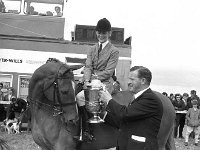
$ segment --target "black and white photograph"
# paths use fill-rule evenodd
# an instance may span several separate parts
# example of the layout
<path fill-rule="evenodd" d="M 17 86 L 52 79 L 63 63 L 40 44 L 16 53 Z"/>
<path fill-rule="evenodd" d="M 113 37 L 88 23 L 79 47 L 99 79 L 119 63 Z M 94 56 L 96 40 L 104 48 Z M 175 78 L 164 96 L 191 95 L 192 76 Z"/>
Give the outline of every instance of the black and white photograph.
<path fill-rule="evenodd" d="M 122 1 L 116 0 L 0 0 L 0 150 L 200 150 L 200 67 L 199 63 L 200 55 L 200 0 L 126 0 Z"/>

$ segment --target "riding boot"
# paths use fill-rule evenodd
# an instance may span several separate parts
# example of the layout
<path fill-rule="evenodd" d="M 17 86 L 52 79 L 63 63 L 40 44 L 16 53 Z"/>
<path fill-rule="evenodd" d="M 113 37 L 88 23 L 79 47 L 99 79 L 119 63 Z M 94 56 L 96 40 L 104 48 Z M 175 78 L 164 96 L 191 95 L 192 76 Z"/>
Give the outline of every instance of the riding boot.
<path fill-rule="evenodd" d="M 80 106 L 79 109 L 82 119 L 81 118 L 82 124 L 82 130 L 83 136 L 82 134 L 83 138 L 83 141 L 90 142 L 94 139 L 94 135 L 93 137 L 92 132 L 90 129 L 90 126 L 88 121 L 89 117 L 89 114 L 86 109 L 85 106 Z"/>

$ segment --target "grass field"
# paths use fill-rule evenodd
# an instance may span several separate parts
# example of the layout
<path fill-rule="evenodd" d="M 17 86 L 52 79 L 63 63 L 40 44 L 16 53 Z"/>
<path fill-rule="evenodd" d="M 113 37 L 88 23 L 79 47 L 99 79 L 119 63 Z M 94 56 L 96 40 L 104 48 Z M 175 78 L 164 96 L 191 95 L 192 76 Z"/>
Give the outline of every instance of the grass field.
<path fill-rule="evenodd" d="M 31 133 L 23 132 L 19 134 L 8 134 L 4 132 L 0 132 L 0 137 L 5 140 L 6 140 L 11 149 L 12 150 L 40 150 L 40 149 L 34 142 Z M 189 144 L 189 146 L 184 146 L 184 139 L 177 139 L 179 138 L 175 139 L 176 149 L 179 150 L 200 150 L 200 144 L 199 142 L 199 146 L 194 146 L 193 143 L 193 139 L 190 139 Z"/>

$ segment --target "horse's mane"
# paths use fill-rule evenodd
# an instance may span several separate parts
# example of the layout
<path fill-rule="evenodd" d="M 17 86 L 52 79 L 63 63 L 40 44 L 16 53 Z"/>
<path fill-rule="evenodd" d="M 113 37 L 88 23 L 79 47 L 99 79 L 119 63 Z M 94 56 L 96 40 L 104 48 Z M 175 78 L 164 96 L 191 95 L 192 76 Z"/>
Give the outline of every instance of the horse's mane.
<path fill-rule="evenodd" d="M 58 73 L 59 67 L 59 66 L 63 65 L 68 66 L 66 65 L 57 59 L 50 59 L 52 60 L 48 61 L 37 69 L 36 69 L 31 78 L 29 85 L 29 95 L 30 97 L 28 98 L 32 98 L 31 97 L 30 93 L 31 94 L 33 89 L 38 82 L 44 80 L 45 78 L 49 78 L 56 75 Z"/>
<path fill-rule="evenodd" d="M 59 60 L 55 58 L 50 58 L 45 62 L 47 63 L 52 62 L 56 62 L 54 63 L 59 62 Z"/>

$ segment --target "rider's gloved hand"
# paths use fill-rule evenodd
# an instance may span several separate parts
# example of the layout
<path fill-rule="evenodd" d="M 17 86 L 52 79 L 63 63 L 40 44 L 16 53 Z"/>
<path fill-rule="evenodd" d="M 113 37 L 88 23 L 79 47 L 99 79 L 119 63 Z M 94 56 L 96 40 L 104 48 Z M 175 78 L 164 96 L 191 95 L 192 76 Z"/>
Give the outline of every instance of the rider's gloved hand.
<path fill-rule="evenodd" d="M 91 86 L 89 81 L 85 81 L 84 83 L 84 87 L 82 88 L 87 89 L 87 87 Z"/>
<path fill-rule="evenodd" d="M 85 104 L 84 90 L 83 90 L 77 94 L 76 97 L 77 103 L 79 107 L 82 106 L 86 105 Z"/>

